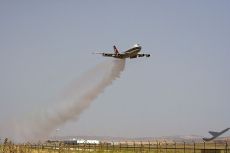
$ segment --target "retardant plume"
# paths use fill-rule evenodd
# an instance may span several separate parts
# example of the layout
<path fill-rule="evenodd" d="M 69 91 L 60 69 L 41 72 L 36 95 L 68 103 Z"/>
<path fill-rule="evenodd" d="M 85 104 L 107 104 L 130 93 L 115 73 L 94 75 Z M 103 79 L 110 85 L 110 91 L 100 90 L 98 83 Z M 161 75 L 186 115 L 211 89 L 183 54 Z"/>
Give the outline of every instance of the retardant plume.
<path fill-rule="evenodd" d="M 45 140 L 50 134 L 53 131 L 60 126 L 68 121 L 78 119 L 83 111 L 86 110 L 97 96 L 102 93 L 107 86 L 111 85 L 114 80 L 119 77 L 121 72 L 125 69 L 125 60 L 119 60 L 114 60 L 105 62 L 98 65 L 93 68 L 84 74 L 78 79 L 74 83 L 64 96 L 64 100 L 60 100 L 62 101 L 56 107 L 52 107 L 43 112 L 39 114 L 35 114 L 28 119 L 17 120 L 6 125 L 11 128 L 5 129 L 7 128 L 0 129 L 0 133 L 2 134 L 1 131 L 5 131 L 5 134 L 3 135 L 11 138 L 19 142 L 28 141 L 32 141 Z"/>

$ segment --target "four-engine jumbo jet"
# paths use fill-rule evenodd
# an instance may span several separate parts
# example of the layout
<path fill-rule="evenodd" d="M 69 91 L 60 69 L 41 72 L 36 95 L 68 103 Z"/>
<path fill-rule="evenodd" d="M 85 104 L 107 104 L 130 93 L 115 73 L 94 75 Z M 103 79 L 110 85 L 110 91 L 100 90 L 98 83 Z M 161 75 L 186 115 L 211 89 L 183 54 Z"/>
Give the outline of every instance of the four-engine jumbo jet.
<path fill-rule="evenodd" d="M 133 47 L 124 52 L 120 53 L 116 47 L 117 46 L 113 46 L 114 52 L 115 53 L 111 53 L 97 52 L 93 54 L 101 54 L 102 56 L 109 57 L 117 58 L 121 59 L 130 58 L 130 59 L 140 57 L 150 57 L 150 54 L 147 54 L 139 53 L 141 50 L 141 46 L 139 44 L 135 44 Z"/>

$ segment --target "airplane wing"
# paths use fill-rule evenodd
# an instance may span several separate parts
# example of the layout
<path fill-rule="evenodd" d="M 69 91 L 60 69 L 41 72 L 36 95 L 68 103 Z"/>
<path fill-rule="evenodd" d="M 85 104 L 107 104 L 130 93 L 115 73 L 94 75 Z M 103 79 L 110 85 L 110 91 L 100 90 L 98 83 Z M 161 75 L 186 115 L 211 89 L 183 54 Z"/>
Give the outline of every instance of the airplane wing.
<path fill-rule="evenodd" d="M 102 56 L 109 57 L 122 58 L 124 58 L 125 54 L 123 53 L 116 53 L 118 54 L 112 53 L 99 52 L 95 52 L 92 54 L 101 54 Z"/>
<path fill-rule="evenodd" d="M 219 135 L 219 132 L 209 131 L 209 132 L 213 137 L 214 135 L 214 137 Z"/>
<path fill-rule="evenodd" d="M 99 52 L 95 52 L 92 54 L 101 54 L 102 56 L 109 57 L 119 58 L 122 59 L 126 58 L 130 58 L 145 57 L 143 56 L 147 57 L 150 57 L 150 54 L 146 54 L 140 53 L 132 55 L 131 55 L 127 53 L 113 53 Z"/>
<path fill-rule="evenodd" d="M 113 57 L 116 55 L 113 53 L 109 53 L 99 52 L 95 52 L 92 54 L 101 54 L 102 56 Z"/>

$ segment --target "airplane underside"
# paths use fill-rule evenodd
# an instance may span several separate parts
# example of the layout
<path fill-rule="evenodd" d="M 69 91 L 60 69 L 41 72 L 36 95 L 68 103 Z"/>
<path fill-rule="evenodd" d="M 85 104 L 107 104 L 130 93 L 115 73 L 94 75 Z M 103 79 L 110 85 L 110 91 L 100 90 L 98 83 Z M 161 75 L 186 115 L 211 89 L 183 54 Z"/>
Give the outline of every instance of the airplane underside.
<path fill-rule="evenodd" d="M 141 50 L 141 46 L 139 44 L 135 44 L 133 47 L 122 53 L 120 53 L 116 47 L 117 46 L 113 46 L 114 50 L 114 53 L 109 53 L 97 52 L 94 54 L 100 54 L 105 57 L 111 57 L 121 59 L 129 58 L 131 59 L 139 57 L 150 57 L 150 54 L 145 54 L 139 53 Z"/>
<path fill-rule="evenodd" d="M 118 55 L 114 54 L 110 54 L 104 53 L 102 55 L 106 57 L 110 57 L 122 59 L 128 58 L 132 59 L 133 58 L 142 57 L 147 56 L 145 57 L 150 57 L 150 54 L 135 54 L 137 53 L 133 54 L 116 54 Z"/>

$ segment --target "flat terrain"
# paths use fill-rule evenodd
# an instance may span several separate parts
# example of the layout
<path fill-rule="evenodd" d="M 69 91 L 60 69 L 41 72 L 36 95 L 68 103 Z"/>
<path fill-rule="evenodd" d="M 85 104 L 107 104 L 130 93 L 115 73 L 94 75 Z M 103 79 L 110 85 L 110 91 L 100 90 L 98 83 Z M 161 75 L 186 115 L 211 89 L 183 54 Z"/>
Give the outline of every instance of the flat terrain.
<path fill-rule="evenodd" d="M 0 153 L 65 153 L 92 152 L 117 152 L 121 153 L 136 152 L 161 153 L 230 153 L 230 150 L 228 142 L 216 143 L 184 143 L 186 142 L 178 143 L 163 143 L 141 142 L 125 142 L 111 143 L 89 144 L 77 144 L 73 145 L 55 142 L 56 143 L 34 144 L 28 144 L 30 143 L 25 144 L 17 145 L 10 142 L 3 142 L 5 143 L 0 145 Z"/>

